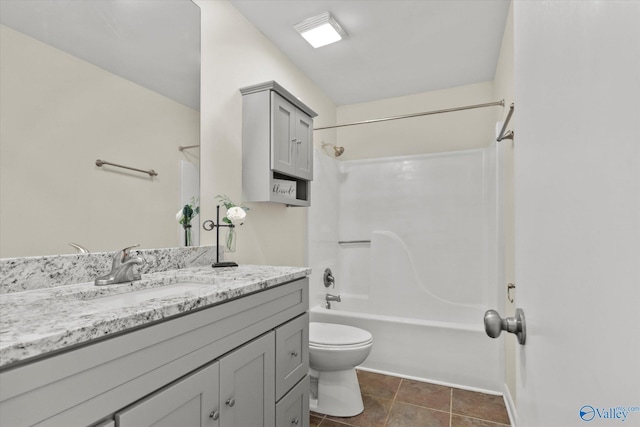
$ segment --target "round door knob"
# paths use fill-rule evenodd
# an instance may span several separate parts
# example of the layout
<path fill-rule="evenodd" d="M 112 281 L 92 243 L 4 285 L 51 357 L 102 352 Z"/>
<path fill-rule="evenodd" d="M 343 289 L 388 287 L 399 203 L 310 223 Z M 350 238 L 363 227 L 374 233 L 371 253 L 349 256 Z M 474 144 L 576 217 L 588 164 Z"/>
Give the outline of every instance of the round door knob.
<path fill-rule="evenodd" d="M 226 403 L 227 406 L 232 407 L 235 405 L 235 400 L 234 398 L 230 398 L 228 399 L 227 399 L 225 403 Z"/>
<path fill-rule="evenodd" d="M 485 331 L 490 338 L 498 338 L 503 330 L 516 334 L 518 341 L 521 345 L 524 345 L 526 341 L 526 328 L 524 314 L 522 309 L 517 308 L 514 317 L 502 318 L 496 310 L 488 310 L 484 316 L 484 321 Z"/>
<path fill-rule="evenodd" d="M 500 336 L 503 328 L 502 319 L 499 313 L 495 310 L 488 310 L 484 316 L 484 321 L 485 331 L 488 336 L 492 338 L 496 338 Z"/>
<path fill-rule="evenodd" d="M 214 411 L 211 412 L 209 416 L 214 420 L 218 420 L 219 418 L 219 412 L 214 410 Z"/>

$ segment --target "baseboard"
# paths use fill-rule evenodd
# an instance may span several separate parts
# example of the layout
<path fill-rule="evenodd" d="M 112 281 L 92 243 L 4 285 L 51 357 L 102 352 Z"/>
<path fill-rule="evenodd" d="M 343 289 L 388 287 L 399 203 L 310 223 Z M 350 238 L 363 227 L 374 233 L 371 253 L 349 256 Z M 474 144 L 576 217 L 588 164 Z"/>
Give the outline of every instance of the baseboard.
<path fill-rule="evenodd" d="M 421 377 L 400 374 L 393 372 L 372 368 L 357 366 L 355 369 L 365 371 L 407 379 L 430 383 L 459 389 L 493 395 L 502 395 L 501 391 L 469 386 L 463 384 L 453 383 Z"/>
<path fill-rule="evenodd" d="M 517 427 L 517 413 L 515 403 L 509 390 L 508 386 L 505 383 L 503 386 L 503 396 L 510 421 L 511 427 Z"/>

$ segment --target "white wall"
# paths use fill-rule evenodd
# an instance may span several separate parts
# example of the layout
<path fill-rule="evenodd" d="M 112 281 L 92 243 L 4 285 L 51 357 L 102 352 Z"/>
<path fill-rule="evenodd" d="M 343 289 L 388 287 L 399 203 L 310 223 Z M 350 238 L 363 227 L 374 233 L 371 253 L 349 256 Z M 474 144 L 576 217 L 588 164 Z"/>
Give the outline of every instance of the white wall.
<path fill-rule="evenodd" d="M 453 151 L 487 147 L 491 142 L 496 114 L 500 107 L 489 107 L 477 109 L 348 127 L 338 129 L 338 143 L 346 148 L 341 159 L 346 160 Z M 358 104 L 347 105 L 338 107 L 338 123 L 345 123 L 463 106 L 498 101 L 494 97 L 493 82 L 485 82 L 475 84 Z M 318 131 L 315 138 L 322 139 L 325 131 Z"/>
<path fill-rule="evenodd" d="M 118 250 L 127 245 L 139 243 L 145 248 L 172 247 L 180 244 L 175 216 L 179 206 L 180 159 L 198 163 L 197 154 L 178 151 L 177 146 L 198 144 L 199 112 L 9 28 L 0 25 L 0 121 L 0 193 L 2 209 L 0 213 L 0 257 L 13 257 L 68 253 L 75 251 L 67 242 L 79 243 L 93 252 Z M 106 166 L 101 169 L 95 165 L 96 158 L 133 167 L 156 170 L 160 174 L 152 179 L 147 175 Z"/>
<path fill-rule="evenodd" d="M 599 1 L 579 2 L 557 1 L 515 1 L 514 8 L 516 123 L 516 275 L 519 303 L 527 317 L 528 338 L 526 346 L 518 346 L 518 426 L 580 426 L 640 425 L 640 412 L 630 413 L 626 421 L 596 418 L 586 423 L 578 413 L 584 404 L 603 409 L 621 406 L 640 406 L 640 309 L 640 103 L 640 1 Z"/>
<path fill-rule="evenodd" d="M 241 177 L 242 173 L 242 101 L 239 88 L 271 80 L 275 80 L 318 113 L 314 127 L 335 124 L 335 104 L 234 8 L 226 1 L 194 0 L 201 9 L 202 28 L 201 135 L 201 220 L 215 218 L 216 194 L 226 194 L 239 205 L 242 201 Z M 306 244 L 307 208 L 295 208 L 269 203 L 249 203 L 250 209 L 246 223 L 238 229 L 237 252 L 227 257 L 241 263 L 284 265 L 307 265 Z M 201 244 L 215 244 L 215 232 L 201 233 Z"/>

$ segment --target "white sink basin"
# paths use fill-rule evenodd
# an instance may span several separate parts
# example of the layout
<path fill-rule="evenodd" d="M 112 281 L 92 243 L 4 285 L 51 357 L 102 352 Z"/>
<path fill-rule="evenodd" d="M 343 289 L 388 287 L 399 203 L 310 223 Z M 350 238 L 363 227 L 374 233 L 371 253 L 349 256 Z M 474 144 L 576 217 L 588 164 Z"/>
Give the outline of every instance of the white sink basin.
<path fill-rule="evenodd" d="M 152 299 L 157 299 L 177 297 L 206 288 L 211 288 L 211 285 L 191 282 L 179 282 L 174 284 L 162 286 L 119 294 L 107 296 L 100 296 L 90 299 L 86 299 L 92 304 L 110 308 L 116 308 L 136 305 Z"/>

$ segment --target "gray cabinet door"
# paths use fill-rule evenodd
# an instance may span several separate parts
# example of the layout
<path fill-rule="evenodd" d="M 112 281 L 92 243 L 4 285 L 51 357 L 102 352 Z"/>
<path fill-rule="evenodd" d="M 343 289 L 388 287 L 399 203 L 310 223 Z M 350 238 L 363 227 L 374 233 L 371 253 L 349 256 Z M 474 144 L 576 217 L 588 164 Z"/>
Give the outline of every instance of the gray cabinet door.
<path fill-rule="evenodd" d="M 304 179 L 309 180 L 313 180 L 313 120 L 307 115 L 298 109 L 295 120 L 296 135 L 295 160 L 295 176 Z"/>
<path fill-rule="evenodd" d="M 219 408 L 219 364 L 217 362 L 199 370 L 187 377 L 158 391 L 140 402 L 116 414 L 116 422 L 118 427 L 143 427 L 147 426 L 162 427 L 218 427 Z"/>
<path fill-rule="evenodd" d="M 274 427 L 275 419 L 275 386 L 274 382 L 275 374 L 275 344 L 274 333 L 271 332 L 237 349 L 220 359 L 220 427 Z"/>
<path fill-rule="evenodd" d="M 272 91 L 272 106 L 271 165 L 272 170 L 288 175 L 295 175 L 297 143 L 296 132 L 296 108 L 290 103 L 276 93 Z"/>
<path fill-rule="evenodd" d="M 272 170 L 291 176 L 307 180 L 312 180 L 313 158 L 313 119 L 276 93 L 272 91 L 272 106 L 271 165 Z"/>

